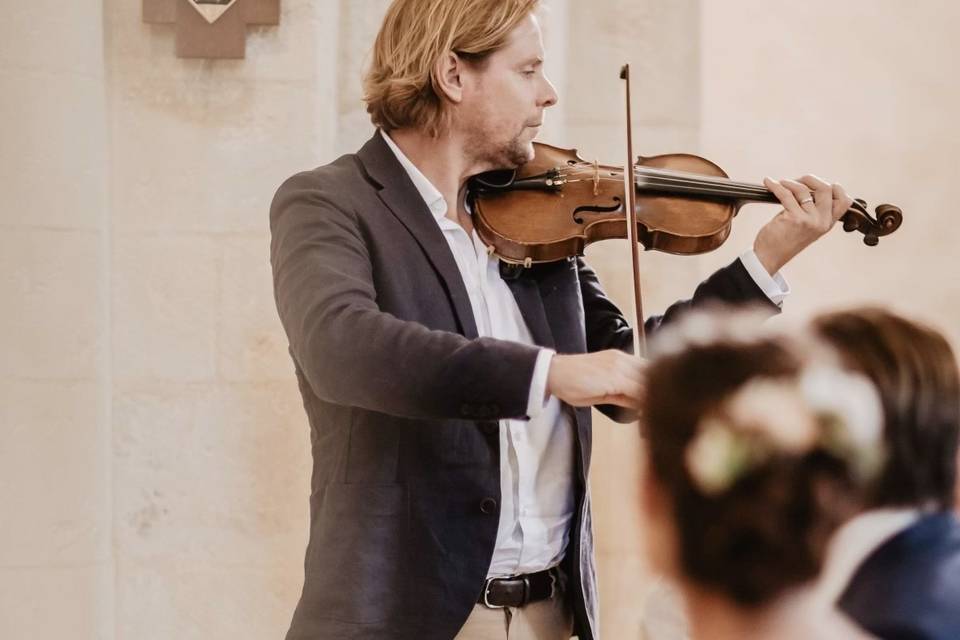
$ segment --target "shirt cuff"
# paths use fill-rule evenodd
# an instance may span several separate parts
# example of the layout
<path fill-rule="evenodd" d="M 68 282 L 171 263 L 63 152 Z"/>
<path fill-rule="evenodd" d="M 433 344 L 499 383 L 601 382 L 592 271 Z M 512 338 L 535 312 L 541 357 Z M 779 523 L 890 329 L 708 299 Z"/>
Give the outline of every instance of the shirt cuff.
<path fill-rule="evenodd" d="M 526 414 L 528 418 L 534 418 L 542 412 L 546 405 L 549 398 L 546 396 L 546 391 L 549 369 L 552 359 L 556 352 L 551 349 L 541 349 L 536 360 L 530 387 Z"/>
<path fill-rule="evenodd" d="M 749 275 L 763 292 L 777 307 L 781 307 L 784 300 L 791 292 L 789 285 L 780 272 L 770 275 L 752 249 L 741 254 L 739 258 Z"/>

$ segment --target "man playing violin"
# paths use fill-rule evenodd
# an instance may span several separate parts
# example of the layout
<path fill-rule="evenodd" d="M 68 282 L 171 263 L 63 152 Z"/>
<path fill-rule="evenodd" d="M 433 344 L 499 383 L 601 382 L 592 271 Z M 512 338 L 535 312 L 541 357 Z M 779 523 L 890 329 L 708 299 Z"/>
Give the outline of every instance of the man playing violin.
<path fill-rule="evenodd" d="M 387 10 L 364 82 L 366 104 L 377 131 L 357 153 L 291 177 L 278 189 L 270 211 L 275 296 L 310 424 L 313 459 L 310 539 L 306 554 L 304 587 L 287 640 L 367 638 L 427 639 L 472 638 L 596 638 L 598 620 L 588 479 L 591 447 L 591 406 L 619 419 L 632 410 L 644 365 L 632 352 L 632 330 L 582 257 L 506 271 L 474 233 L 467 197 L 468 178 L 488 170 L 517 167 L 533 157 L 532 142 L 557 95 L 543 71 L 544 52 L 533 0 L 395 0 Z M 778 270 L 829 229 L 852 202 L 841 187 L 808 175 L 798 180 L 764 181 L 784 207 L 759 233 L 752 249 L 702 282 L 691 298 L 644 322 L 650 332 L 690 306 L 713 300 L 764 303 L 775 314 L 788 290 Z"/>

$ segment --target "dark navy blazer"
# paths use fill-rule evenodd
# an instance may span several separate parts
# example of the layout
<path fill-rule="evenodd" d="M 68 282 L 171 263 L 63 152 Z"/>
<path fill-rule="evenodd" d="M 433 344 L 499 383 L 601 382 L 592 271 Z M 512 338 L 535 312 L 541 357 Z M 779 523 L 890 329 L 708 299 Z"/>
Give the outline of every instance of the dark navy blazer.
<path fill-rule="evenodd" d="M 875 549 L 859 566 L 838 602 L 839 608 L 866 630 L 884 640 L 960 640 L 960 520 L 951 513 L 938 513 L 925 516 Z"/>
<path fill-rule="evenodd" d="M 287 640 L 376 639 L 444 640 L 454 637 L 478 600 L 494 549 L 499 519 L 500 463 L 498 419 L 523 418 L 538 347 L 478 336 L 466 288 L 442 232 L 411 180 L 381 136 L 376 134 L 359 152 L 287 179 L 275 194 L 270 213 L 274 293 L 310 425 L 313 465 L 304 588 L 287 636 Z M 581 257 L 503 274 L 536 343 L 566 354 L 632 348 L 632 328 L 602 290 L 595 274 Z M 597 613 L 588 477 L 591 452 L 591 411 L 589 407 L 572 410 L 576 434 L 576 508 L 565 561 L 570 581 L 569 593 L 580 639 L 594 639 Z M 738 260 L 717 272 L 697 288 L 691 301 L 680 302 L 645 323 L 650 331 L 691 305 L 711 300 L 764 303 L 776 310 Z"/>

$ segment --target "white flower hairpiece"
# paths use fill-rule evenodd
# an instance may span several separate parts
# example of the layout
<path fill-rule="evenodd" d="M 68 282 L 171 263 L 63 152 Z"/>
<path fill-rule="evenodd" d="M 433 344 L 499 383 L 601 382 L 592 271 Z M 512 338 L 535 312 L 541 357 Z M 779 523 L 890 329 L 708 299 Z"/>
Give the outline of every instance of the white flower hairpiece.
<path fill-rule="evenodd" d="M 823 365 L 815 365 L 804 370 L 798 378 L 784 379 L 762 378 L 749 381 L 715 412 L 703 418 L 698 425 L 697 433 L 685 452 L 685 464 L 694 481 L 701 490 L 710 495 L 719 494 L 731 487 L 739 478 L 777 453 L 801 456 L 819 446 L 847 462 L 859 481 L 867 481 L 875 475 L 882 462 L 882 410 L 878 393 L 873 385 L 863 376 Z"/>
<path fill-rule="evenodd" d="M 654 357 L 673 355 L 680 353 L 691 347 L 708 345 L 720 342 L 736 344 L 754 343 L 760 336 L 778 333 L 763 323 L 769 318 L 769 312 L 759 307 L 748 306 L 721 313 L 711 312 L 707 310 L 689 310 L 674 323 L 658 331 L 650 346 L 649 353 Z"/>

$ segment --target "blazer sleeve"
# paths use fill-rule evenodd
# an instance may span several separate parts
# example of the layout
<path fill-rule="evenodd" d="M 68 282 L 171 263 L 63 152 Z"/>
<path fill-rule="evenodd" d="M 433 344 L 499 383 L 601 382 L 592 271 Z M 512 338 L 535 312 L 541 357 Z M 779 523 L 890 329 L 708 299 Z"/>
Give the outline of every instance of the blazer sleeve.
<path fill-rule="evenodd" d="M 736 260 L 730 264 L 717 270 L 696 288 L 691 298 L 679 301 L 669 306 L 663 314 L 648 317 L 644 322 L 645 331 L 648 337 L 654 336 L 658 329 L 672 322 L 689 309 L 715 302 L 731 304 L 757 304 L 769 309 L 771 316 L 780 312 L 780 308 L 771 301 L 748 273 L 740 260 Z M 605 294 L 595 272 L 582 258 L 578 258 L 578 274 L 584 307 L 586 339 L 588 352 L 610 349 L 618 349 L 633 354 L 633 330 L 620 310 Z M 631 412 L 614 405 L 597 405 L 598 410 L 617 421 L 628 422 L 636 418 Z"/>
<path fill-rule="evenodd" d="M 275 299 L 280 319 L 289 340 L 291 354 L 314 394 L 324 401 L 410 418 L 433 419 L 491 419 L 525 417 L 531 375 L 540 348 L 491 338 L 468 339 L 460 334 L 430 329 L 417 322 L 400 319 L 378 308 L 369 248 L 355 212 L 337 202 L 317 185 L 317 178 L 307 171 L 289 178 L 277 191 L 270 210 L 271 258 Z"/>

